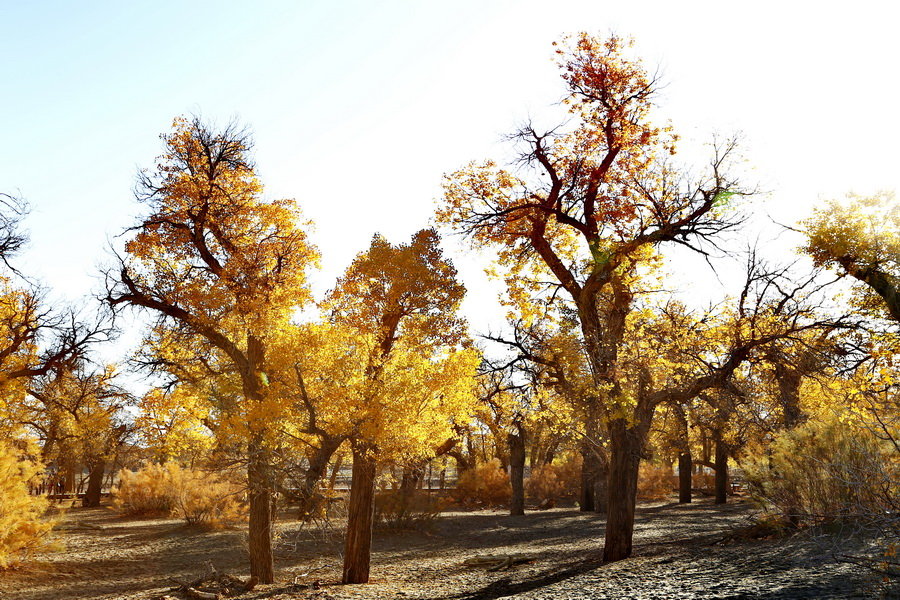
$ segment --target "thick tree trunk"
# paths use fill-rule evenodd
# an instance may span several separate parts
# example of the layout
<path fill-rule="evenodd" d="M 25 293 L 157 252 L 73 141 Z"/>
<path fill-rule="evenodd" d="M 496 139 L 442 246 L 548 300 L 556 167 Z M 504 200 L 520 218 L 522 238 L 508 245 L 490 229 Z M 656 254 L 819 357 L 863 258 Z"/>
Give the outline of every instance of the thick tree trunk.
<path fill-rule="evenodd" d="M 610 460 L 607 517 L 603 558 L 606 563 L 626 559 L 631 556 L 638 473 L 643 442 L 637 426 L 629 428 L 626 420 L 621 418 L 610 422 Z"/>
<path fill-rule="evenodd" d="M 314 449 L 308 458 L 309 464 L 299 494 L 298 518 L 305 519 L 315 514 L 320 510 L 323 500 L 322 496 L 318 491 L 319 483 L 326 476 L 328 464 L 334 454 L 343 442 L 342 438 L 323 437 L 319 447 Z"/>
<path fill-rule="evenodd" d="M 102 459 L 97 459 L 90 464 L 88 486 L 82 503 L 84 507 L 96 507 L 100 506 L 101 500 L 102 485 L 106 469 L 106 461 Z"/>
<path fill-rule="evenodd" d="M 800 424 L 806 419 L 800 405 L 800 389 L 803 380 L 800 372 L 789 366 L 781 363 L 775 363 L 775 374 L 779 389 L 779 397 L 783 412 L 784 428 L 792 429 Z"/>
<path fill-rule="evenodd" d="M 463 473 L 471 467 L 470 461 L 461 451 L 457 450 L 451 450 L 446 453 L 455 459 L 456 467 L 457 477 Z"/>
<path fill-rule="evenodd" d="M 581 444 L 582 465 L 579 504 L 580 511 L 587 511 L 605 513 L 607 508 L 609 466 L 607 457 L 601 443 L 604 436 L 598 432 L 599 418 L 594 418 L 587 426 L 587 433 Z"/>
<path fill-rule="evenodd" d="M 692 458 L 689 448 L 679 454 L 678 466 L 679 484 L 679 503 L 692 503 Z"/>
<path fill-rule="evenodd" d="M 508 434 L 508 440 L 510 459 L 510 481 L 512 489 L 512 494 L 510 508 L 510 515 L 525 515 L 524 470 L 526 455 L 524 428 L 518 427 L 518 433 L 512 433 Z"/>
<path fill-rule="evenodd" d="M 249 526 L 249 552 L 251 580 L 257 583 L 267 584 L 274 582 L 274 561 L 272 548 L 273 504 L 272 494 L 274 487 L 269 453 L 261 434 L 254 434 L 248 445 Z"/>
<path fill-rule="evenodd" d="M 66 461 L 63 468 L 62 487 L 62 493 L 68 494 L 77 492 L 75 465 L 70 461 Z"/>
<path fill-rule="evenodd" d="M 579 510 L 583 512 L 593 512 L 595 508 L 596 502 L 595 494 L 596 488 L 595 481 L 597 477 L 599 466 L 597 456 L 586 441 L 581 447 L 582 461 L 581 476 L 579 498 Z"/>
<path fill-rule="evenodd" d="M 346 537 L 342 583 L 368 583 L 369 577 L 374 507 L 374 496 L 376 464 L 371 448 L 363 444 L 354 444 L 351 489 L 349 503 L 348 523 Z"/>
<path fill-rule="evenodd" d="M 727 464 L 728 458 L 728 447 L 722 436 L 721 431 L 715 431 L 715 504 L 723 504 L 727 502 L 728 480 L 728 468 Z"/>

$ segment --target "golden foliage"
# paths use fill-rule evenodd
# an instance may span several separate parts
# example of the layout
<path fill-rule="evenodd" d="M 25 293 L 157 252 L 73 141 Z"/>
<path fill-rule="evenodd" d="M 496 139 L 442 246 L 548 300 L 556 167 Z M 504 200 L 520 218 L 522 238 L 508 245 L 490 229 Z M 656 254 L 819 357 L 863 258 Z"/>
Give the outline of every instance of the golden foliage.
<path fill-rule="evenodd" d="M 900 207 L 893 192 L 880 192 L 868 197 L 849 194 L 846 202 L 829 201 L 824 207 L 816 209 L 811 217 L 803 222 L 808 240 L 804 248 L 816 264 L 835 268 L 867 284 L 856 289 L 855 299 L 857 305 L 864 310 L 882 316 L 888 311 L 894 320 L 900 320 L 898 297 L 900 290 Z"/>
<path fill-rule="evenodd" d="M 638 479 L 637 498 L 641 500 L 663 500 L 671 495 L 675 486 L 674 479 L 671 468 L 664 465 L 658 465 L 646 461 L 642 461 L 639 468 Z"/>
<path fill-rule="evenodd" d="M 581 456 L 576 453 L 570 453 L 565 460 L 558 463 L 554 463 L 533 467 L 529 477 L 525 483 L 526 495 L 539 503 L 548 500 L 555 500 L 561 498 L 573 498 L 578 495 L 580 484 Z"/>
<path fill-rule="evenodd" d="M 136 471 L 124 469 L 118 473 L 118 482 L 113 491 L 113 506 L 124 514 L 136 516 L 174 516 L 185 520 L 188 524 L 216 528 L 233 524 L 244 518 L 246 511 L 242 501 L 243 488 L 215 474 L 183 468 L 173 461 L 162 464 L 151 463 Z"/>
<path fill-rule="evenodd" d="M 377 526 L 388 529 L 413 529 L 417 530 L 431 526 L 446 506 L 446 501 L 419 490 L 404 490 L 399 488 L 377 492 L 375 496 L 374 509 L 374 521 Z"/>
<path fill-rule="evenodd" d="M 500 460 L 495 458 L 489 461 L 470 468 L 460 474 L 453 495 L 455 500 L 465 505 L 488 506 L 501 506 L 509 503 L 512 492 L 508 474 L 500 468 Z"/>
<path fill-rule="evenodd" d="M 798 522 L 815 523 L 843 520 L 865 520 L 877 515 L 889 515 L 900 497 L 900 462 L 895 448 L 888 442 L 880 439 L 865 429 L 842 422 L 839 417 L 824 415 L 792 429 L 780 432 L 768 446 L 767 455 L 747 462 L 745 473 L 752 494 L 762 504 Z"/>
<path fill-rule="evenodd" d="M 36 552 L 48 546 L 48 536 L 55 522 L 44 515 L 48 507 L 48 500 L 43 496 L 32 496 L 29 492 L 29 482 L 43 471 L 43 467 L 37 463 L 22 457 L 20 452 L 4 443 L 0 443 L 0 570 L 15 566 L 28 559 Z"/>

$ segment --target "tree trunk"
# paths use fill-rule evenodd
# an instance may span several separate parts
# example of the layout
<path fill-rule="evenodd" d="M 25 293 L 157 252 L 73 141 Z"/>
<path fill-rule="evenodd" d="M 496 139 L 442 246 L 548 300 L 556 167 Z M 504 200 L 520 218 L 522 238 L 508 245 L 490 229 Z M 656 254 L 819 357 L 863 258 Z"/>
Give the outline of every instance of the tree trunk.
<path fill-rule="evenodd" d="M 579 510 L 583 512 L 590 512 L 594 511 L 595 505 L 595 493 L 596 489 L 595 482 L 598 470 L 598 460 L 595 453 L 588 442 L 584 442 L 581 449 L 582 461 L 579 500 Z"/>
<path fill-rule="evenodd" d="M 601 444 L 603 437 L 597 430 L 599 419 L 594 417 L 591 422 L 587 424 L 587 433 L 581 444 L 582 466 L 580 487 L 579 510 L 602 513 L 606 513 L 608 489 L 608 461 Z"/>
<path fill-rule="evenodd" d="M 374 495 L 376 464 L 372 448 L 364 444 L 354 444 L 353 452 L 352 478 L 348 512 L 348 523 L 346 536 L 342 582 L 346 584 L 351 583 L 368 583 L 369 577 L 374 507 Z"/>
<path fill-rule="evenodd" d="M 421 464 L 414 466 L 408 466 L 403 469 L 399 488 L 400 498 L 400 504 L 398 518 L 401 522 L 405 519 L 412 507 L 413 501 L 415 497 L 416 491 L 421 483 L 425 474 L 424 468 Z"/>
<path fill-rule="evenodd" d="M 787 365 L 776 363 L 775 368 L 775 374 L 779 390 L 779 397 L 783 412 L 784 428 L 792 429 L 800 424 L 806 419 L 800 405 L 800 390 L 802 382 L 802 376 L 798 371 Z"/>
<path fill-rule="evenodd" d="M 313 450 L 309 458 L 309 463 L 299 495 L 298 518 L 304 519 L 316 514 L 321 507 L 323 499 L 318 490 L 319 483 L 326 475 L 328 464 L 334 454 L 343 442 L 343 438 L 326 437 L 321 440 L 321 445 Z"/>
<path fill-rule="evenodd" d="M 273 508 L 272 493 L 274 485 L 269 453 L 261 433 L 254 433 L 251 437 L 248 447 L 249 526 L 249 552 L 251 580 L 257 583 L 267 584 L 274 582 L 274 561 L 272 549 Z"/>
<path fill-rule="evenodd" d="M 715 431 L 715 504 L 724 504 L 727 502 L 728 474 L 728 468 L 727 464 L 728 458 L 728 448 L 720 430 Z"/>
<path fill-rule="evenodd" d="M 626 419 L 619 418 L 610 422 L 610 461 L 607 510 L 607 519 L 603 560 L 608 563 L 624 559 L 631 556 L 638 474 L 642 447 L 642 437 L 637 426 L 629 427 Z"/>
<path fill-rule="evenodd" d="M 106 461 L 98 458 L 90 463 L 90 467 L 88 485 L 82 504 L 85 507 L 100 507 L 102 486 L 106 468 Z"/>
<path fill-rule="evenodd" d="M 518 426 L 518 433 L 508 433 L 508 440 L 510 459 L 510 481 L 512 489 L 512 494 L 510 508 L 510 515 L 525 515 L 524 470 L 526 455 L 524 428 Z"/>
<path fill-rule="evenodd" d="M 692 503 L 692 458 L 689 448 L 679 454 L 678 464 L 679 486 L 679 503 Z"/>

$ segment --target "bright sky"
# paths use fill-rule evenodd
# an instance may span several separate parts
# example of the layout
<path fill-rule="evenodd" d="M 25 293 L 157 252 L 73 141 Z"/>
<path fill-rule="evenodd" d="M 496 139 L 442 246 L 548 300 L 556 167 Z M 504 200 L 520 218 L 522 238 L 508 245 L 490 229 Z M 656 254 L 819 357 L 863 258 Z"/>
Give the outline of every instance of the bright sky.
<path fill-rule="evenodd" d="M 348 1 L 22 2 L 0 0 L 0 113 L 3 119 L 3 142 L 0 146 L 0 190 L 24 196 L 34 209 L 26 223 L 33 243 L 18 265 L 63 298 L 76 299 L 94 290 L 109 240 L 130 223 L 139 209 L 130 194 L 138 167 L 150 167 L 161 148 L 158 137 L 178 114 L 195 112 L 222 122 L 235 115 L 255 131 L 257 163 L 269 197 L 296 197 L 316 226 L 315 238 L 325 258 L 316 289 L 324 291 L 377 230 L 397 242 L 429 223 L 442 175 L 471 160 L 503 154 L 502 137 L 530 115 L 545 123 L 563 89 L 552 61 L 551 43 L 566 31 L 609 32 L 633 36 L 649 68 L 659 65 L 665 85 L 658 108 L 687 140 L 707 141 L 713 133 L 743 132 L 750 174 L 767 194 L 753 201 L 755 209 L 785 223 L 805 216 L 818 199 L 900 186 L 900 117 L 897 72 L 900 44 L 896 19 L 886 2 L 829 3 L 825 2 L 616 2 L 561 0 Z M 467 307 L 476 328 L 484 331 L 498 312 L 490 310 L 496 292 L 485 283 L 478 259 L 460 254 L 455 260 L 473 295 Z"/>

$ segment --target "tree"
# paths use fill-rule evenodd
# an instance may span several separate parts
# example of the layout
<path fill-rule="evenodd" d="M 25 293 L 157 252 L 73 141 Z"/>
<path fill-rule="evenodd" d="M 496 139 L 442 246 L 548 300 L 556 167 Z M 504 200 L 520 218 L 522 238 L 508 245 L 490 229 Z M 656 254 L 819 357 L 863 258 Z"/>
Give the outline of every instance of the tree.
<path fill-rule="evenodd" d="M 725 172 L 726 160 L 736 147 L 731 142 L 715 150 L 707 176 L 695 181 L 674 167 L 668 158 L 674 151 L 674 137 L 667 128 L 655 126 L 649 118 L 656 83 L 637 62 L 626 57 L 627 42 L 614 36 L 603 41 L 581 33 L 558 51 L 568 94 L 567 99 L 575 124 L 571 131 L 541 133 L 529 124 L 513 136 L 521 149 L 518 172 L 498 168 L 493 162 L 473 164 L 449 176 L 439 220 L 471 236 L 475 244 L 499 247 L 499 261 L 508 265 L 525 262 L 536 265 L 553 280 L 553 287 L 571 298 L 598 398 L 596 414 L 606 413 L 611 455 L 605 560 L 618 560 L 630 556 L 633 521 L 633 493 L 641 441 L 634 417 L 619 408 L 630 405 L 618 373 L 618 355 L 635 292 L 630 283 L 656 246 L 671 241 L 697 250 L 706 241 L 736 224 L 726 216 L 728 198 L 744 191 Z M 527 295 L 529 285 L 516 277 L 522 267 L 511 267 L 507 285 Z M 634 409 L 645 414 L 649 406 Z"/>
<path fill-rule="evenodd" d="M 395 246 L 376 234 L 369 249 L 354 260 L 327 298 L 334 323 L 351 329 L 364 351 L 365 362 L 358 392 L 351 396 L 349 438 L 353 455 L 352 478 L 343 577 L 343 583 L 367 583 L 369 575 L 375 477 L 379 461 L 408 459 L 434 452 L 436 441 L 450 437 L 453 422 L 465 419 L 473 399 L 474 372 L 479 359 L 467 340 L 464 320 L 456 314 L 466 289 L 456 281 L 456 270 L 442 254 L 436 232 L 428 229 L 415 233 L 409 243 Z"/>
<path fill-rule="evenodd" d="M 139 174 L 136 196 L 150 211 L 131 229 L 133 235 L 126 245 L 127 258 L 121 259 L 116 271 L 107 274 L 107 302 L 113 306 L 131 306 L 146 310 L 156 318 L 158 327 L 170 329 L 174 336 L 202 344 L 232 369 L 239 383 L 239 400 L 231 409 L 231 417 L 245 435 L 250 512 L 249 537 L 251 578 L 262 583 L 273 582 L 274 570 L 271 542 L 274 480 L 271 465 L 271 422 L 284 408 L 278 398 L 270 394 L 268 370 L 270 340 L 288 320 L 292 312 L 310 299 L 305 271 L 319 260 L 299 222 L 296 204 L 291 200 L 262 201 L 262 189 L 249 155 L 252 144 L 248 133 L 233 124 L 217 130 L 195 118 L 175 120 L 172 133 L 163 135 L 164 152 L 154 170 Z"/>
<path fill-rule="evenodd" d="M 95 507 L 100 505 L 102 487 L 108 464 L 116 458 L 119 450 L 128 439 L 133 430 L 126 422 L 123 411 L 131 399 L 129 394 L 115 383 L 116 372 L 112 365 L 95 371 L 83 362 L 66 369 L 57 370 L 31 383 L 27 394 L 37 402 L 28 403 L 25 408 L 29 413 L 26 422 L 42 443 L 42 461 L 54 460 L 65 474 L 66 491 L 74 491 L 69 482 L 85 465 L 88 469 L 88 483 L 83 500 L 84 506 Z"/>
<path fill-rule="evenodd" d="M 832 201 L 823 208 L 815 210 L 813 216 L 804 223 L 807 242 L 804 249 L 813 259 L 816 264 L 834 268 L 858 280 L 867 286 L 866 290 L 857 296 L 858 304 L 865 309 L 886 312 L 893 321 L 900 321 L 900 206 L 891 192 L 881 192 L 870 197 L 849 196 L 849 202 L 843 205 Z"/>

